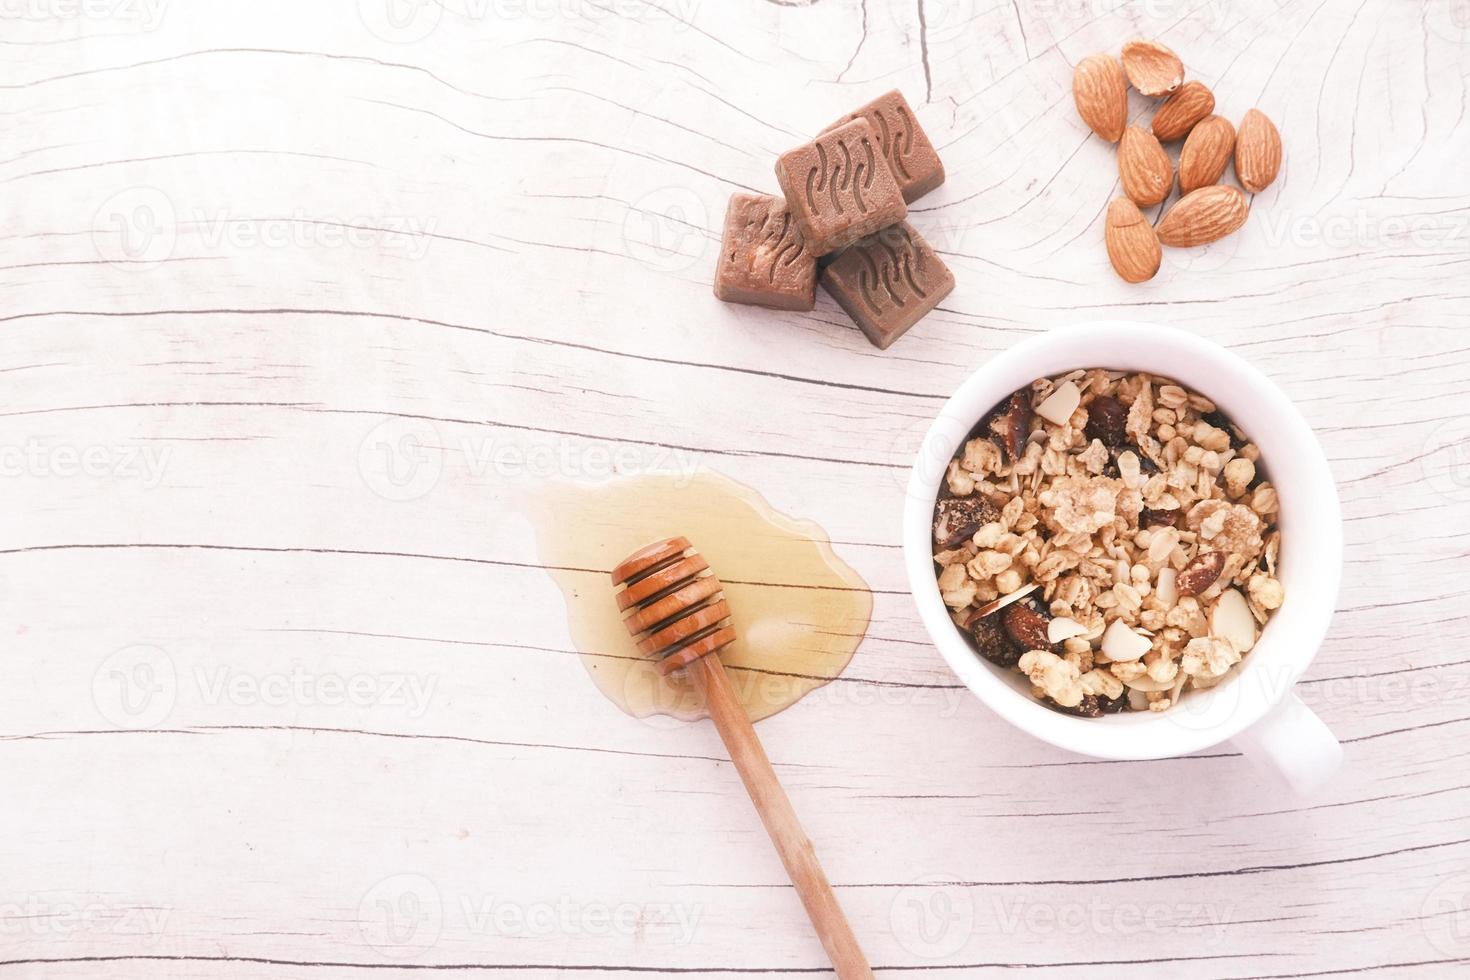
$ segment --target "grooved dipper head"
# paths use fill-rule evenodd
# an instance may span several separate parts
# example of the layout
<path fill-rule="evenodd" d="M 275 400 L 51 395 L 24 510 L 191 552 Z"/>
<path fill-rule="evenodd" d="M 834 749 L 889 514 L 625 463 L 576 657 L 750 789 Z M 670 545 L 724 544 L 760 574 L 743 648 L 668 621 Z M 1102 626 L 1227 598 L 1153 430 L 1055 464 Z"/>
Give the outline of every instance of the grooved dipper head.
<path fill-rule="evenodd" d="M 644 655 L 658 659 L 661 673 L 669 674 L 735 641 L 735 631 L 719 580 L 686 538 L 672 537 L 647 546 L 633 553 L 612 570 L 611 576 L 620 610 L 624 613 L 624 624 Z"/>

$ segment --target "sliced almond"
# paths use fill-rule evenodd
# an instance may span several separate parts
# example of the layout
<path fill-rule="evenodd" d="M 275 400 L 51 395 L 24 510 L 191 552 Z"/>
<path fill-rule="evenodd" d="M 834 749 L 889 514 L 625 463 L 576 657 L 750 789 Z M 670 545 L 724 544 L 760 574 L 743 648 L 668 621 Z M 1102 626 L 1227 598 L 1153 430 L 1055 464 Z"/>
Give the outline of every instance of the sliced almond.
<path fill-rule="evenodd" d="M 1058 426 L 1065 425 L 1080 403 L 1081 394 L 1076 384 L 1069 380 L 1060 385 L 1034 409 L 1036 414 Z"/>
<path fill-rule="evenodd" d="M 1181 193 L 1186 194 L 1199 188 L 1217 183 L 1230 162 L 1235 146 L 1235 128 L 1226 118 L 1216 115 L 1209 115 L 1199 121 L 1190 132 L 1181 151 L 1178 170 L 1178 176 Z"/>
<path fill-rule="evenodd" d="M 1135 691 L 1150 693 L 1158 693 L 1170 690 L 1176 684 L 1175 680 L 1159 681 L 1145 674 L 1131 680 L 1124 681 L 1125 686 Z"/>
<path fill-rule="evenodd" d="M 1154 115 L 1151 126 L 1153 133 L 1158 140 L 1166 143 L 1186 138 L 1198 122 L 1213 112 L 1215 99 L 1210 89 L 1198 80 L 1185 83 L 1162 104 Z"/>
<path fill-rule="evenodd" d="M 972 619 L 980 618 L 988 616 L 1023 598 L 1040 587 L 1040 583 L 1033 583 L 1006 595 L 1000 597 L 978 608 L 972 615 Z"/>
<path fill-rule="evenodd" d="M 1048 625 L 1048 639 L 1051 644 L 1063 643 L 1065 640 L 1085 635 L 1088 631 L 1084 625 L 1075 620 L 1068 617 L 1054 617 Z"/>
<path fill-rule="evenodd" d="M 1116 620 L 1106 630 L 1102 639 L 1101 650 L 1110 661 L 1119 662 L 1137 661 L 1153 647 L 1151 641 L 1132 630 L 1120 621 Z"/>
<path fill-rule="evenodd" d="M 1109 142 L 1117 143 L 1123 133 L 1127 118 L 1127 84 L 1122 65 L 1113 57 L 1098 54 L 1090 56 L 1079 62 L 1074 71 L 1073 86 L 1074 101 L 1080 116 L 1094 133 Z"/>
<path fill-rule="evenodd" d="M 1153 278 L 1161 267 L 1162 251 L 1154 228 L 1145 218 L 1133 201 L 1125 197 L 1116 199 L 1109 206 L 1105 222 L 1105 241 L 1110 262 L 1119 276 L 1128 283 L 1140 283 Z"/>
<path fill-rule="evenodd" d="M 1151 133 L 1137 126 L 1130 126 L 1125 131 L 1121 140 L 1118 157 L 1119 172 L 1124 193 L 1140 207 L 1158 204 L 1168 195 L 1172 183 L 1173 173 L 1171 161 L 1159 142 Z"/>
<path fill-rule="evenodd" d="M 1243 655 L 1253 648 L 1257 638 L 1256 622 L 1245 599 L 1237 589 L 1227 589 L 1221 593 L 1210 613 L 1210 632 L 1212 636 L 1229 642 L 1236 652 Z"/>
<path fill-rule="evenodd" d="M 1122 56 L 1123 65 L 1129 81 L 1137 91 L 1145 95 L 1155 97 L 1164 96 L 1176 90 L 1183 81 L 1184 71 L 1182 63 L 1173 51 L 1156 41 L 1144 40 L 1133 40 L 1123 45 Z"/>
<path fill-rule="evenodd" d="M 1219 184 L 1197 189 L 1184 196 L 1166 213 L 1156 230 L 1162 244 L 1178 248 L 1192 247 L 1211 243 L 1232 233 L 1240 228 L 1248 217 L 1249 209 L 1243 193 L 1234 187 Z"/>
<path fill-rule="evenodd" d="M 1165 609 L 1171 608 L 1177 602 L 1178 596 L 1176 581 L 1176 570 L 1168 565 L 1159 570 L 1155 591 L 1156 596 Z"/>
<path fill-rule="evenodd" d="M 1237 177 L 1245 188 L 1252 193 L 1259 193 L 1272 183 L 1278 174 L 1282 158 L 1282 146 L 1279 133 L 1272 121 L 1257 109 L 1251 108 L 1241 122 L 1235 145 L 1235 165 Z"/>

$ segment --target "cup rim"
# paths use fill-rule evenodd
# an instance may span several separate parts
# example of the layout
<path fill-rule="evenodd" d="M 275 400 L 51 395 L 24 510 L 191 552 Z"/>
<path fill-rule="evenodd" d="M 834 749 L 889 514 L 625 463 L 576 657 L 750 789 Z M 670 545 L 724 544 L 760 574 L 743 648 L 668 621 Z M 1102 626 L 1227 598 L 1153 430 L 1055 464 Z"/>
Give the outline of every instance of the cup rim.
<path fill-rule="evenodd" d="M 1060 748 L 1102 759 L 1146 759 L 1172 757 L 1206 749 L 1232 738 L 1270 712 L 1287 695 L 1315 656 L 1335 611 L 1342 567 L 1342 522 L 1336 485 L 1321 447 L 1302 413 L 1273 382 L 1238 354 L 1179 328 L 1128 320 L 1098 320 L 1052 329 L 1007 348 L 974 371 L 945 403 L 929 427 L 910 475 L 904 513 L 904 556 L 912 595 L 927 633 L 952 670 L 979 699 L 1012 725 Z M 1214 689 L 1191 694 L 1205 706 L 1183 726 L 1170 718 L 1192 704 L 1189 698 L 1170 711 L 1129 713 L 1094 720 L 1062 714 L 1037 701 L 1003 670 L 981 659 L 951 620 L 939 594 L 931 551 L 932 511 L 948 463 L 982 416 L 1016 389 L 1036 378 L 1090 367 L 1138 370 L 1175 378 L 1222 404 L 1209 389 L 1230 386 L 1234 398 L 1249 396 L 1255 424 L 1246 425 L 1235 410 L 1225 409 L 1261 447 L 1267 467 L 1290 446 L 1290 467 L 1296 475 L 1290 488 L 1276 484 L 1285 520 L 1288 499 L 1297 511 L 1291 539 L 1284 539 L 1283 552 L 1311 554 L 1312 584 L 1301 596 L 1289 587 L 1287 603 L 1275 614 L 1236 676 Z M 1119 352 L 1116 363 L 1082 363 L 1096 358 L 1072 357 L 1073 349 L 1091 346 Z M 1289 609 L 1289 622 L 1272 631 Z M 1233 688 L 1228 702 L 1216 694 Z M 1196 380 L 1201 373 L 1212 380 L 1202 385 Z"/>

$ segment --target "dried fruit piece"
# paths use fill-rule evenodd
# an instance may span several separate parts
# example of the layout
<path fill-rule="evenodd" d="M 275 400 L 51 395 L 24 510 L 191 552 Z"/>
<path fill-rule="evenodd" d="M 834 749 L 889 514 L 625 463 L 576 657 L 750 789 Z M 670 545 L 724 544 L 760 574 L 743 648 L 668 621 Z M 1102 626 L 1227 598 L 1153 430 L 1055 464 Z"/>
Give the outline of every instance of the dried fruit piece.
<path fill-rule="evenodd" d="M 984 496 L 975 495 L 967 497 L 953 497 L 940 500 L 936 505 L 933 529 L 936 544 L 946 548 L 954 547 L 969 538 L 983 525 L 999 519 L 999 509 Z"/>
<path fill-rule="evenodd" d="M 1129 283 L 1145 282 L 1155 276 L 1161 264 L 1162 252 L 1155 230 L 1142 214 L 1134 202 L 1125 197 L 1114 200 L 1109 206 L 1105 223 L 1105 240 L 1110 262 L 1119 276 Z"/>
<path fill-rule="evenodd" d="M 1084 694 L 1078 705 L 1071 707 L 1062 706 L 1051 701 L 1043 702 L 1061 713 L 1090 718 L 1102 717 L 1104 711 L 1101 700 L 1098 696 L 1091 694 Z"/>
<path fill-rule="evenodd" d="M 1035 408 L 1035 413 L 1053 424 L 1060 426 L 1066 424 L 1080 402 L 1081 393 L 1074 382 L 1068 380 L 1060 385 Z"/>
<path fill-rule="evenodd" d="M 1137 126 L 1129 126 L 1123 134 L 1118 155 L 1119 172 L 1124 192 L 1136 204 L 1142 207 L 1160 203 L 1168 194 L 1173 180 L 1173 171 L 1171 161 L 1159 142 L 1152 134 Z"/>
<path fill-rule="evenodd" d="M 1166 526 L 1173 527 L 1177 526 L 1181 515 L 1179 509 L 1169 510 L 1152 510 L 1145 507 L 1140 514 L 1139 525 L 1140 529 L 1156 526 Z"/>
<path fill-rule="evenodd" d="M 1080 116 L 1094 133 L 1109 142 L 1117 143 L 1126 126 L 1127 110 L 1126 80 L 1122 66 L 1112 57 L 1100 54 L 1090 56 L 1079 62 L 1074 71 L 1073 86 L 1074 100 Z"/>
<path fill-rule="evenodd" d="M 1048 617 L 1027 603 L 1016 603 L 1005 610 L 1001 617 L 1002 624 L 1011 638 L 1025 650 L 1051 650 L 1052 646 L 1048 633 Z"/>
<path fill-rule="evenodd" d="M 1177 575 L 1176 586 L 1179 596 L 1195 596 L 1204 592 L 1216 581 L 1224 567 L 1227 555 L 1219 551 L 1207 551 L 1199 554 Z"/>
<path fill-rule="evenodd" d="M 976 614 L 971 617 L 966 626 L 980 655 L 991 662 L 1006 668 L 1014 667 L 1026 649 L 1015 642 L 1010 635 L 995 618 L 987 618 Z"/>
<path fill-rule="evenodd" d="M 1126 422 L 1129 409 L 1114 397 L 1106 395 L 1094 397 L 1087 407 L 1088 418 L 1086 433 L 1089 437 L 1099 439 L 1107 446 L 1111 447 L 1125 445 L 1128 441 L 1126 430 Z"/>
<path fill-rule="evenodd" d="M 1192 247 L 1211 243 L 1232 233 L 1240 228 L 1248 217 L 1249 209 L 1244 194 L 1238 189 L 1225 185 L 1213 185 L 1198 189 L 1186 195 L 1168 211 L 1156 229 L 1160 242 L 1171 247 Z"/>
<path fill-rule="evenodd" d="M 1190 132 L 1181 151 L 1178 172 L 1181 193 L 1186 194 L 1201 187 L 1212 185 L 1219 181 L 1230 161 L 1235 145 L 1235 128 L 1226 118 L 1216 115 L 1209 115 L 1199 121 Z"/>
<path fill-rule="evenodd" d="M 1156 138 L 1162 142 L 1170 142 L 1185 138 L 1198 122 L 1213 112 L 1215 101 L 1212 91 L 1201 82 L 1191 81 L 1184 84 L 1160 106 L 1153 118 L 1151 128 Z"/>
<path fill-rule="evenodd" d="M 1259 193 L 1272 183 L 1277 176 L 1282 158 L 1282 145 L 1278 130 L 1268 117 L 1257 109 L 1252 108 L 1245 115 L 1241 122 L 1235 144 L 1235 167 L 1237 176 L 1244 188 L 1253 193 Z"/>
<path fill-rule="evenodd" d="M 1164 96 L 1176 90 L 1183 81 L 1184 71 L 1182 62 L 1173 51 L 1156 41 L 1144 40 L 1134 40 L 1126 43 L 1122 50 L 1122 61 L 1129 82 L 1142 94 L 1153 97 Z"/>
<path fill-rule="evenodd" d="M 1028 391 L 1022 390 L 1013 393 L 1007 403 L 1005 411 L 995 416 L 991 421 L 990 430 L 997 436 L 1013 462 L 1020 459 L 1024 453 L 1026 441 L 1029 436 L 1033 415 L 1030 397 Z"/>
<path fill-rule="evenodd" d="M 1065 707 L 1049 701 L 1043 703 L 1062 713 L 1091 718 L 1101 717 L 1105 714 L 1116 713 L 1124 710 L 1128 702 L 1126 691 L 1113 698 L 1094 694 L 1085 694 L 1077 707 Z"/>

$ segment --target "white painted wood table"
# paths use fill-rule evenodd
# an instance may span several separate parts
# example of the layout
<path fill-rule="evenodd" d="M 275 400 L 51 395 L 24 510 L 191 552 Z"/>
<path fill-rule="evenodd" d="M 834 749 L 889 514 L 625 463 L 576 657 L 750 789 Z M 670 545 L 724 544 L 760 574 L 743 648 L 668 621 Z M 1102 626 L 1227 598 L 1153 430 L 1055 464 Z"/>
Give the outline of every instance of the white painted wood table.
<path fill-rule="evenodd" d="M 711 727 L 637 722 L 600 697 L 571 651 L 562 603 L 514 501 L 544 476 L 599 477 L 615 451 L 635 468 L 693 463 L 756 486 L 780 511 L 818 521 L 876 591 L 872 628 L 845 676 L 759 728 L 879 974 L 1131 978 L 1463 975 L 1470 952 L 1470 575 L 1469 6 L 1456 2 L 954 1 L 446 0 L 444 7 L 329 1 L 21 0 L 3 6 L 0 277 L 0 619 L 6 639 L 0 701 L 0 977 L 391 977 L 482 971 L 526 976 L 823 974 L 827 965 Z M 965 375 L 1020 337 L 1099 316 L 1166 321 L 1239 350 L 1294 397 L 1320 435 L 1342 489 L 1348 546 L 1345 584 L 1332 634 L 1300 691 L 1347 744 L 1347 768 L 1320 801 L 1295 803 L 1227 748 L 1180 760 L 1118 765 L 1066 755 L 1012 730 L 969 697 L 923 638 L 900 567 L 897 527 L 906 469 L 928 419 Z M 913 211 L 959 281 L 943 307 L 885 354 L 871 348 L 825 295 L 810 316 L 722 306 L 709 295 L 716 234 L 730 192 L 773 189 L 773 157 L 847 109 L 895 85 L 904 88 L 947 162 L 949 181 Z M 1108 270 L 1101 241 L 1115 158 L 1074 116 L 1069 65 L 1139 33 L 1170 43 L 1233 119 L 1258 104 L 1281 125 L 1287 162 L 1240 235 L 1204 252 L 1170 253 L 1156 281 L 1129 288 Z"/>

